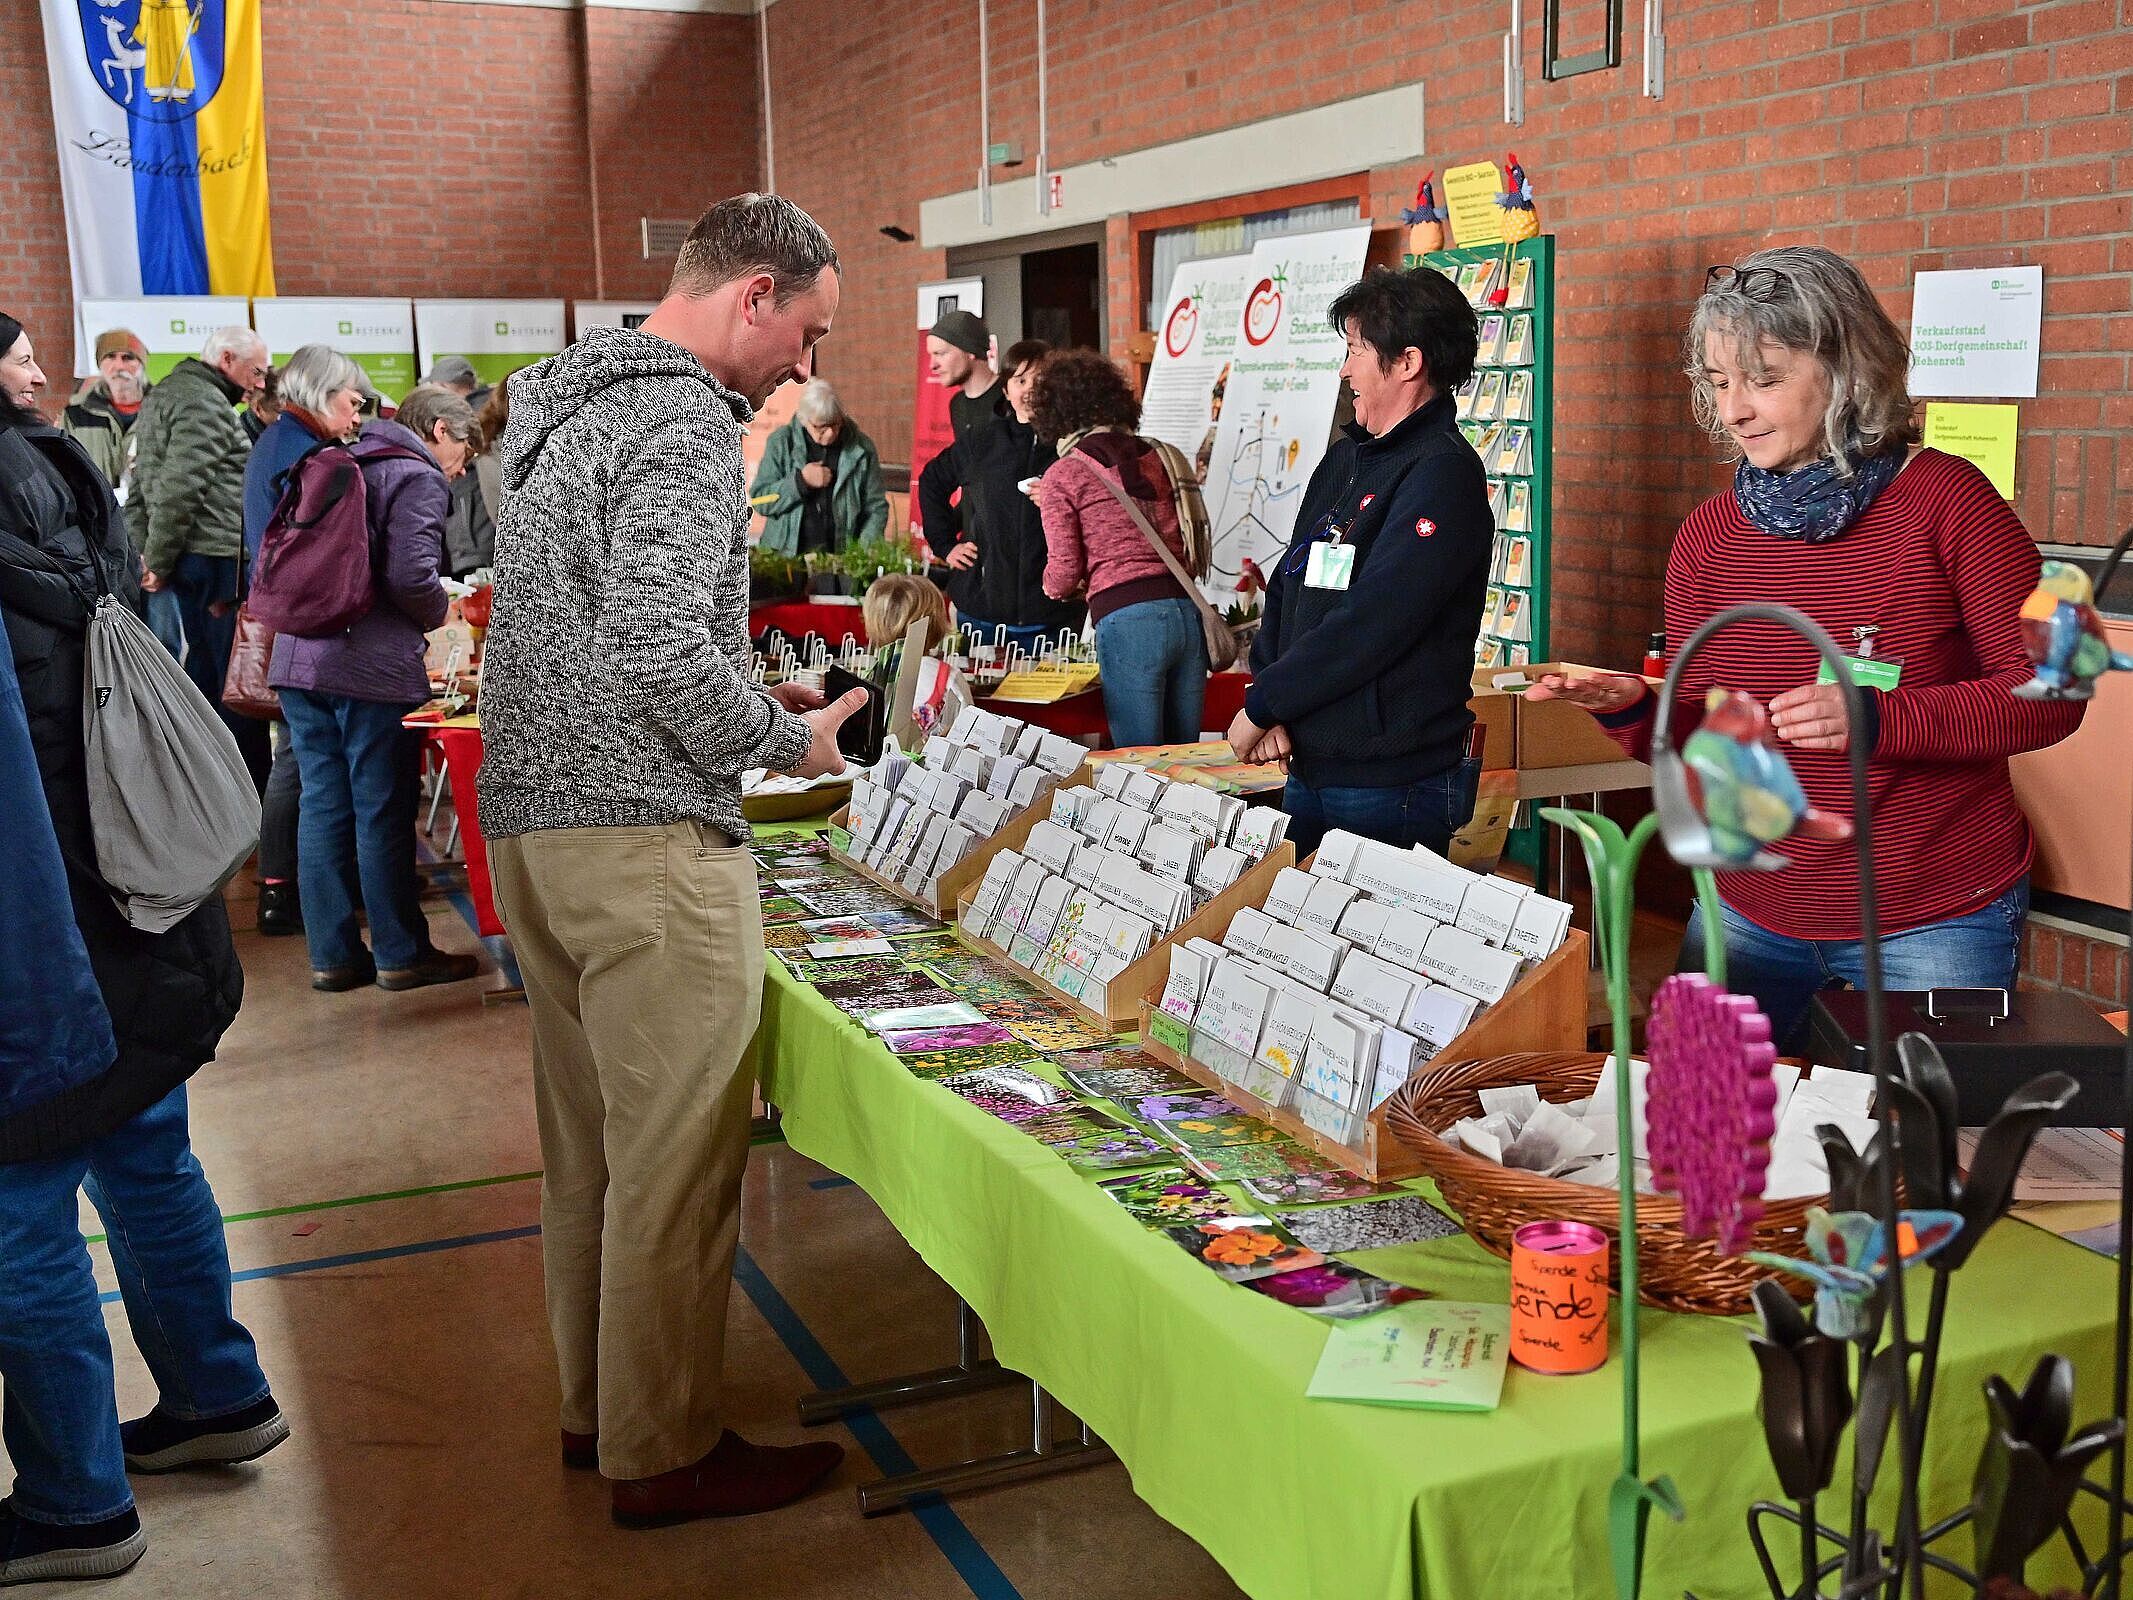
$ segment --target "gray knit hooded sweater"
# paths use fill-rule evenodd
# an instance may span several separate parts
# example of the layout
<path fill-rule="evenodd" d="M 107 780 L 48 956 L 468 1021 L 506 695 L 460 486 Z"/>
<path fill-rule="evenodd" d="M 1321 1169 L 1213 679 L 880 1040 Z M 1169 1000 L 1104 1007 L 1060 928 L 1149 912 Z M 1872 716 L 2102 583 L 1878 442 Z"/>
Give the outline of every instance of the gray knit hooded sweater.
<path fill-rule="evenodd" d="M 491 837 L 562 828 L 658 826 L 691 817 L 745 840 L 737 775 L 749 767 L 792 768 L 811 745 L 809 724 L 776 704 L 749 676 L 747 502 L 740 440 L 752 409 L 682 348 L 637 330 L 594 329 L 567 351 L 511 377 L 511 412 L 501 451 L 505 496 L 496 536 L 494 606 L 484 659 L 480 705 L 485 751 L 478 781 L 480 826 Z"/>

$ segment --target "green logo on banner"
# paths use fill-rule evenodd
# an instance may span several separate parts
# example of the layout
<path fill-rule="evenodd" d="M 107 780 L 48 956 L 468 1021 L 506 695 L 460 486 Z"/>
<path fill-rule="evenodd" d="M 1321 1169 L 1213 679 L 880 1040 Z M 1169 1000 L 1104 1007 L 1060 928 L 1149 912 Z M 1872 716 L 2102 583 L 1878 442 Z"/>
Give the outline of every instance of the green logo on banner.
<path fill-rule="evenodd" d="M 495 334 L 501 337 L 508 336 L 510 332 L 509 324 L 503 321 L 499 321 L 494 324 Z"/>
<path fill-rule="evenodd" d="M 337 323 L 338 334 L 342 336 L 349 336 L 353 334 L 354 330 L 352 322 L 344 320 Z"/>
<path fill-rule="evenodd" d="M 170 321 L 170 332 L 177 335 L 182 335 L 186 333 L 186 324 L 183 318 L 175 318 Z"/>

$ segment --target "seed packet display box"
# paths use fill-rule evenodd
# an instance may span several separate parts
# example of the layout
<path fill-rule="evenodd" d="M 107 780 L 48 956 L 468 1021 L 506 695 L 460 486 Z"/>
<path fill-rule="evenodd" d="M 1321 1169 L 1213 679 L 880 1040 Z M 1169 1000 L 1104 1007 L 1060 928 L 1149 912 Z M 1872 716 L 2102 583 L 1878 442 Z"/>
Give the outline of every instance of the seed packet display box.
<path fill-rule="evenodd" d="M 1367 1111 L 1341 1111 L 1323 1103 L 1320 1115 L 1307 1120 L 1300 1109 L 1306 1094 L 1297 1083 L 1191 1029 L 1185 1051 L 1169 1042 L 1184 1026 L 1158 1008 L 1168 971 L 1166 966 L 1144 996 L 1138 1013 L 1143 1051 L 1172 1066 L 1321 1155 L 1374 1183 L 1422 1175 L 1422 1161 L 1385 1125 L 1390 1100 Z M 1554 953 L 1525 970 L 1500 1002 L 1479 1012 L 1467 1028 L 1429 1060 L 1429 1069 L 1457 1061 L 1525 1051 L 1579 1051 L 1586 1041 L 1588 935 L 1572 927 Z M 1227 914 L 1217 929 L 1199 929 L 1198 934 L 1220 944 L 1228 931 Z"/>
<path fill-rule="evenodd" d="M 910 906 L 945 922 L 954 920 L 959 896 L 975 888 L 993 856 L 1002 848 L 1019 849 L 1036 823 L 1049 816 L 1052 797 L 1060 788 L 1092 787 L 1094 770 L 1086 761 L 1074 773 L 1043 792 L 1035 803 L 1016 815 L 1005 827 L 976 845 L 969 853 L 935 879 L 931 895 L 912 892 L 837 845 L 837 837 L 850 838 L 850 807 L 842 807 L 828 819 L 836 831 L 830 836 L 829 855 L 858 874 Z"/>
<path fill-rule="evenodd" d="M 1262 904 L 1280 871 L 1296 864 L 1294 846 L 1285 840 L 1168 935 L 1152 943 L 1147 952 L 1125 968 L 1097 995 L 1093 985 L 1078 998 L 1011 960 L 1003 947 L 971 933 L 965 924 L 984 869 L 965 879 L 955 907 L 954 926 L 961 941 L 995 958 L 1024 982 L 1030 983 L 1085 1020 L 1114 1031 L 1131 1027 L 1142 1014 L 1141 998 L 1152 985 L 1158 996 L 1168 977 L 1170 947 L 1195 937 L 1216 938 L 1239 908 Z M 987 855 L 1004 846 L 1020 850 L 1036 819 L 1028 819 L 1003 832 Z"/>

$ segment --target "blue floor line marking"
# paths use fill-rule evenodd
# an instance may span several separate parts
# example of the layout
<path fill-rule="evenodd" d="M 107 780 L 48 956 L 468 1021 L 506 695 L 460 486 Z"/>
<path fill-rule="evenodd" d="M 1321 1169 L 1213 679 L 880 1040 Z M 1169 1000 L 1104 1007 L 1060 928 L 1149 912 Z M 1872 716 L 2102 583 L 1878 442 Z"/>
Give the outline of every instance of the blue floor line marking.
<path fill-rule="evenodd" d="M 821 1191 L 853 1186 L 855 1181 L 840 1175 L 833 1175 L 810 1181 L 808 1185 L 811 1190 Z"/>
<path fill-rule="evenodd" d="M 233 1271 L 229 1279 L 234 1284 L 289 1276 L 537 1236 L 540 1231 L 538 1224 L 512 1229 L 419 1242 L 411 1244 L 309 1259 L 269 1266 Z M 117 1303 L 122 1299 L 118 1291 L 100 1294 L 100 1303 L 106 1305 Z"/>
<path fill-rule="evenodd" d="M 744 1247 L 736 1250 L 735 1280 L 817 1389 L 845 1388 L 851 1382 Z M 912 1506 L 911 1514 L 926 1531 L 977 1600 L 1022 1600 L 1019 1592 L 951 1506 L 939 1501 Z M 916 1464 L 874 1410 L 860 1410 L 842 1421 L 883 1476 L 897 1476 L 917 1470 Z"/>

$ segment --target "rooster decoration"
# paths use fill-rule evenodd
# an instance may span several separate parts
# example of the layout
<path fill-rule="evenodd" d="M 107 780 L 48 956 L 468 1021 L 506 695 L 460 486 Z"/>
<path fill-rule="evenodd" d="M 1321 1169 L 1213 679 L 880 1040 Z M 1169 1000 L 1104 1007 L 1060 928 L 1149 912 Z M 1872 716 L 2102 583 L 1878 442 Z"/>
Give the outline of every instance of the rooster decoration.
<path fill-rule="evenodd" d="M 1851 837 L 1851 824 L 1814 809 L 1777 746 L 1766 709 L 1747 694 L 1714 687 L 1707 696 L 1705 719 L 1682 745 L 1682 757 L 1689 770 L 1689 796 L 1706 821 L 1714 851 L 1734 866 L 1746 867 L 1757 860 L 1763 846 L 1776 844 L 1795 834 L 1807 839 L 1842 840 Z"/>
<path fill-rule="evenodd" d="M 1496 203 L 1504 214 L 1502 220 L 1503 254 L 1488 300 L 1493 307 L 1508 304 L 1511 262 L 1517 244 L 1538 236 L 1540 230 L 1532 185 L 1514 152 L 1507 152 L 1505 176 L 1506 190 L 1496 195 Z"/>
<path fill-rule="evenodd" d="M 2111 649 L 2100 617 L 2094 606 L 2094 588 L 2088 573 L 2079 566 L 2056 560 L 2044 561 L 2037 586 L 2024 602 L 2020 613 L 2023 644 L 2034 665 L 2032 680 L 2013 690 L 2018 697 L 2046 700 L 2087 700 L 2093 695 L 2095 682 L 2105 671 L 2133 671 L 2133 655 Z"/>
<path fill-rule="evenodd" d="M 1402 220 L 1409 225 L 1407 248 L 1409 254 L 1419 256 L 1445 248 L 1447 211 L 1436 203 L 1433 186 L 1433 170 L 1424 175 L 1418 186 L 1414 206 L 1401 211 Z"/>

